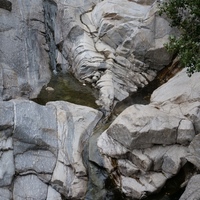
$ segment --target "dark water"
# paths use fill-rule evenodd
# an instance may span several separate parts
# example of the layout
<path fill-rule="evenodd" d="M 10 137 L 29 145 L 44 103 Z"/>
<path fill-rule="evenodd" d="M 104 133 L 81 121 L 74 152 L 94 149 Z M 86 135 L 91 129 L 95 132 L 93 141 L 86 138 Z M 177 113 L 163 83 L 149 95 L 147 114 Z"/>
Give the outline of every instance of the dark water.
<path fill-rule="evenodd" d="M 84 85 L 72 76 L 72 75 L 68 73 L 66 74 L 62 74 L 52 75 L 52 77 L 47 87 L 51 87 L 55 90 L 53 91 L 48 91 L 44 88 L 46 88 L 45 86 L 41 91 L 39 95 L 36 99 L 32 100 L 44 106 L 47 102 L 52 101 L 57 101 L 61 100 L 66 101 L 77 104 L 82 105 L 88 106 L 94 108 L 98 108 L 98 107 L 95 102 L 95 101 L 98 97 L 97 91 L 96 91 L 88 85 Z"/>

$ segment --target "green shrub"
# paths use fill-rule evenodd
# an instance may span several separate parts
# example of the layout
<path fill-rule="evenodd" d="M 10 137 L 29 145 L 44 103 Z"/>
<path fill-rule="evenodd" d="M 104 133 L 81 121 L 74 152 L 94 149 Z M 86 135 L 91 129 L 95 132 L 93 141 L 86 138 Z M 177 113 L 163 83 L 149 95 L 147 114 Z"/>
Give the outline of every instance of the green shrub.
<path fill-rule="evenodd" d="M 170 19 L 170 23 L 172 27 L 177 27 L 181 33 L 178 37 L 174 36 L 170 36 L 168 45 L 166 43 L 166 47 L 169 51 L 177 54 L 180 60 L 181 66 L 186 67 L 187 71 L 190 76 L 195 72 L 200 72 L 200 0 L 169 0 L 160 4 L 160 13 L 161 15 L 165 14 Z"/>

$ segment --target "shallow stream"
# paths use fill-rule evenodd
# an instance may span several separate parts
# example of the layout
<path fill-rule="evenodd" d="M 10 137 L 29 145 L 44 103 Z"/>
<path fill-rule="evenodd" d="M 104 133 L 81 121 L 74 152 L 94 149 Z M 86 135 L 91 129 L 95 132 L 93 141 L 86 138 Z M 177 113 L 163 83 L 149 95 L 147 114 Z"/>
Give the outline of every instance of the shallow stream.
<path fill-rule="evenodd" d="M 94 89 L 87 85 L 84 85 L 76 79 L 69 73 L 66 74 L 60 73 L 57 74 L 53 74 L 51 79 L 48 85 L 42 89 L 40 93 L 36 99 L 32 99 L 37 103 L 43 105 L 50 101 L 57 101 L 61 100 L 66 101 L 77 104 L 82 105 L 88 106 L 94 108 L 98 108 L 98 107 L 95 102 L 95 101 L 98 97 L 98 93 Z"/>

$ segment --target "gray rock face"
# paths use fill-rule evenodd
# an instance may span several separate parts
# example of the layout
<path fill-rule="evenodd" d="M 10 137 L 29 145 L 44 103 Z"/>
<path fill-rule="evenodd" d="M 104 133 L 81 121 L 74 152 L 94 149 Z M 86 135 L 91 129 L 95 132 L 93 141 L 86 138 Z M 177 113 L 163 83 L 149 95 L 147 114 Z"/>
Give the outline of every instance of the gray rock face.
<path fill-rule="evenodd" d="M 21 96 L 28 98 L 35 98 L 38 94 L 44 84 L 47 84 L 50 79 L 49 63 L 48 48 L 45 37 L 44 12 L 42 5 L 43 0 L 27 1 L 13 0 L 9 1 L 5 0 L 1 0 L 0 6 L 5 8 L 0 10 L 0 53 L 1 51 L 0 60 L 0 93 L 1 99 L 5 100 L 15 98 Z M 12 5 L 12 11 L 10 10 Z"/>
<path fill-rule="evenodd" d="M 123 112 L 112 124 L 107 131 L 107 134 L 115 140 L 130 150 L 137 148 L 141 149 L 142 148 L 147 148 L 157 144 L 168 145 L 176 143 L 177 133 L 177 128 L 181 120 L 181 119 L 166 114 L 166 113 L 162 112 L 155 108 L 150 106 L 135 105 L 130 107 Z"/>
<path fill-rule="evenodd" d="M 166 20 L 156 14 L 157 10 L 157 4 L 152 1 L 132 1 L 108 0 L 102 1 L 96 0 L 92 0 L 84 2 L 80 1 L 56 1 L 58 8 L 58 13 L 56 18 L 55 37 L 55 42 L 58 47 L 58 61 L 61 57 L 65 58 L 63 62 L 70 66 L 70 70 L 79 80 L 91 83 L 100 90 L 100 95 L 97 103 L 101 106 L 108 112 L 112 109 L 116 101 L 120 101 L 128 96 L 130 92 L 138 91 L 137 89 L 143 87 L 153 80 L 156 75 L 157 71 L 161 69 L 170 62 L 171 56 L 165 50 L 163 46 L 172 30 Z"/>
<path fill-rule="evenodd" d="M 12 195 L 15 200 L 28 198 L 32 199 L 47 200 L 61 200 L 61 195 L 73 199 L 84 199 L 87 188 L 87 171 L 83 163 L 82 157 L 82 153 L 88 139 L 97 123 L 103 114 L 94 109 L 65 102 L 52 102 L 45 106 L 42 106 L 30 101 L 24 100 L 12 100 L 12 101 L 0 103 L 0 191 L 1 197 L 10 200 Z M 14 185 L 13 190 L 11 189 L 11 185 Z M 10 188 L 10 192 L 6 188 Z"/>
<path fill-rule="evenodd" d="M 56 114 L 58 122 L 57 127 L 58 125 L 58 156 L 52 179 L 52 183 L 55 188 L 61 193 L 68 198 L 75 199 L 80 199 L 84 198 L 87 188 L 87 174 L 85 166 L 83 164 L 82 155 L 83 149 L 87 141 L 91 135 L 93 129 L 98 121 L 101 117 L 101 115 L 98 111 L 82 106 L 77 106 L 69 103 L 63 102 L 53 102 L 47 104 L 55 107 L 58 113 Z"/>
<path fill-rule="evenodd" d="M 38 199 L 45 200 L 47 196 L 47 185 L 37 178 L 37 176 L 33 175 L 28 175 L 26 176 L 20 177 L 15 180 L 14 184 L 13 195 L 13 199 L 15 200 L 28 199 L 26 198 L 34 199 Z"/>
<path fill-rule="evenodd" d="M 200 180 L 200 175 L 196 175 L 192 177 L 188 184 L 188 186 L 187 186 L 185 191 L 181 197 L 180 200 L 199 200 L 200 198 L 200 186 L 199 188 Z"/>
<path fill-rule="evenodd" d="M 186 117 L 191 121 L 192 121 L 196 131 L 196 133 L 200 133 L 200 109 L 200 95 L 199 97 L 200 91 L 198 79 L 200 78 L 200 73 L 195 73 L 191 78 L 187 76 L 185 68 L 173 78 L 168 81 L 168 83 L 163 85 L 154 91 L 151 97 L 151 104 L 160 108 L 160 110 L 182 117 Z"/>
<path fill-rule="evenodd" d="M 128 96 L 130 92 L 138 91 L 137 89 L 143 87 L 153 80 L 156 75 L 157 71 L 161 69 L 171 61 L 171 57 L 165 50 L 163 46 L 172 30 L 165 19 L 157 15 L 157 4 L 153 1 L 128 1 L 122 2 L 118 0 L 106 1 L 95 0 L 79 1 L 36 0 L 27 2 L 23 0 L 12 1 L 2 0 L 1 18 L 0 25 L 1 54 L 0 63 L 0 98 L 6 100 L 22 96 L 28 98 L 35 98 L 38 94 L 43 86 L 47 84 L 50 78 L 49 63 L 54 72 L 61 70 L 64 72 L 70 71 L 81 81 L 90 83 L 100 91 L 99 98 L 97 102 L 108 114 L 117 101 L 121 101 Z"/>
<path fill-rule="evenodd" d="M 99 138 L 97 144 L 101 153 L 104 158 L 104 167 L 112 174 L 116 173 L 116 183 L 128 197 L 139 199 L 149 193 L 153 193 L 162 188 L 167 179 L 177 174 L 179 170 L 186 162 L 185 158 L 189 152 L 187 148 L 178 144 L 177 138 L 179 127 L 181 123 L 181 118 L 170 115 L 148 105 L 147 106 L 139 105 L 135 105 L 126 109 Z M 116 159 L 117 167 L 112 165 L 111 159 Z M 192 134 L 194 137 L 194 129 L 191 129 Z M 118 170 L 121 173 L 117 173 Z"/>
<path fill-rule="evenodd" d="M 198 134 L 193 140 L 190 144 L 189 147 L 190 154 L 186 157 L 187 160 L 192 163 L 199 169 L 200 169 L 200 134 Z"/>
<path fill-rule="evenodd" d="M 162 46 L 173 31 L 165 19 L 157 15 L 157 4 L 155 0 L 103 0 L 72 0 L 0 0 L 0 195 L 1 199 L 36 199 L 59 200 L 63 197 L 67 199 L 84 199 L 87 191 L 88 179 L 88 173 L 83 162 L 82 154 L 86 144 L 94 128 L 102 116 L 97 110 L 64 102 L 51 102 L 44 106 L 40 106 L 32 102 L 23 100 L 2 101 L 18 97 L 33 98 L 37 96 L 41 88 L 48 83 L 50 76 L 49 64 L 55 72 L 60 70 L 64 72 L 70 71 L 82 82 L 91 84 L 98 89 L 100 94 L 97 104 L 101 106 L 107 115 L 110 112 L 117 101 L 121 101 L 131 93 L 144 86 L 153 80 L 159 70 L 170 63 L 171 57 Z M 115 183 L 127 197 L 138 199 L 160 190 L 168 179 L 176 174 L 187 161 L 192 163 L 200 169 L 199 147 L 200 119 L 199 74 L 194 74 L 190 80 L 183 71 L 153 93 L 150 106 L 135 105 L 124 111 L 98 139 L 97 144 L 98 149 L 90 147 L 90 151 L 95 149 L 94 153 L 89 152 L 90 160 L 96 165 L 107 170 L 110 177 L 115 177 Z M 98 154 L 101 159 L 94 157 Z M 190 187 L 196 189 L 196 186 Z"/>
<path fill-rule="evenodd" d="M 9 189 L 4 188 L 0 188 L 0 196 L 2 200 L 10 200 L 12 195 L 10 191 L 9 190 Z"/>
<path fill-rule="evenodd" d="M 200 95 L 199 97 L 200 90 L 198 81 L 197 81 L 200 76 L 200 74 L 198 73 L 193 74 L 192 77 L 188 77 L 187 72 L 186 74 L 186 69 L 184 69 L 174 77 L 168 81 L 168 83 L 163 85 L 153 92 L 152 96 L 151 97 L 151 101 L 152 103 L 157 105 L 170 102 L 171 103 L 177 104 L 193 102 L 198 101 L 200 100 Z"/>
<path fill-rule="evenodd" d="M 188 161 L 194 165 L 199 169 L 200 150 L 199 133 L 199 92 L 198 91 L 200 87 L 199 82 L 200 74 L 196 74 L 190 78 L 186 76 L 184 70 L 155 91 L 151 98 L 153 102 L 148 105 L 134 105 L 129 107 L 119 115 L 106 131 L 101 134 L 97 141 L 97 145 L 103 158 L 103 162 L 98 163 L 98 160 L 92 159 L 93 162 L 107 170 L 111 177 L 114 177 L 115 182 L 121 189 L 127 197 L 139 199 L 160 190 L 169 178 L 177 174 L 181 167 Z"/>

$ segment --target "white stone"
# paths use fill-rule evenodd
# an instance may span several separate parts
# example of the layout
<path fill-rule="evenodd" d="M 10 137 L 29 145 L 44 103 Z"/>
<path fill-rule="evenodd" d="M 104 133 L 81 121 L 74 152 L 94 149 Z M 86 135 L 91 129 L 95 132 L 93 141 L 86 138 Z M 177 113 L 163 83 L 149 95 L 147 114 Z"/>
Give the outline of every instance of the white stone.
<path fill-rule="evenodd" d="M 187 160 L 193 164 L 199 169 L 200 169 L 200 134 L 196 135 L 195 137 L 189 146 L 189 154 L 186 158 Z"/>
<path fill-rule="evenodd" d="M 179 128 L 178 126 L 178 130 L 177 143 L 184 145 L 187 145 L 191 142 L 195 136 L 195 132 L 194 127 L 192 122 L 188 120 L 182 120 L 180 123 Z"/>
<path fill-rule="evenodd" d="M 62 198 L 60 194 L 50 186 L 48 187 L 47 200 L 62 200 Z"/>

